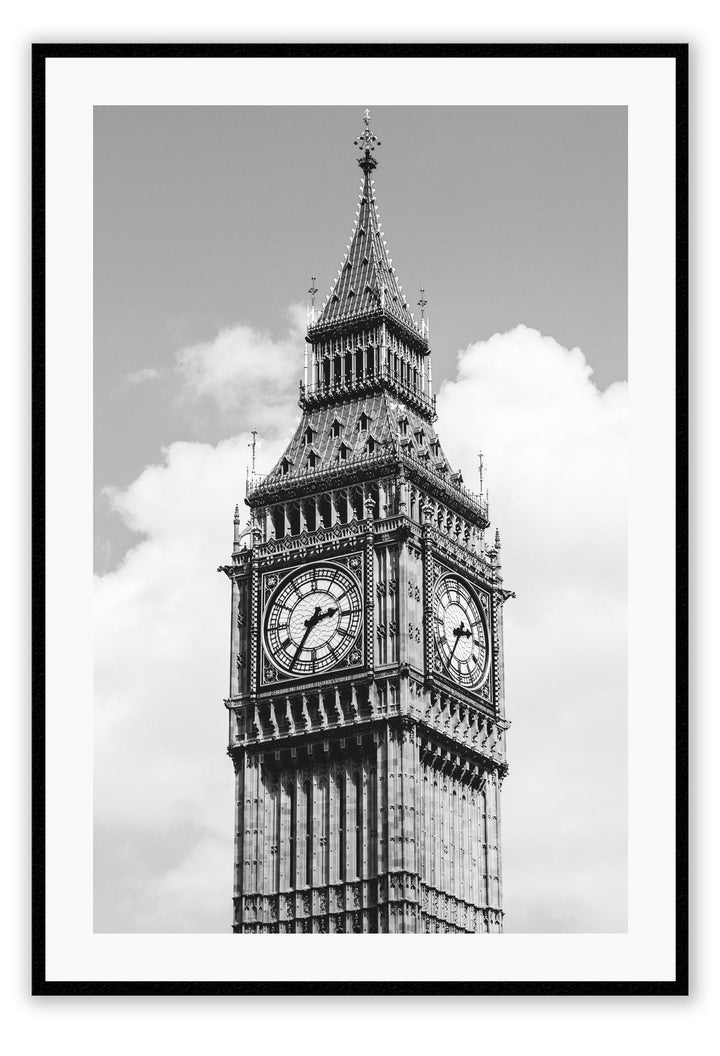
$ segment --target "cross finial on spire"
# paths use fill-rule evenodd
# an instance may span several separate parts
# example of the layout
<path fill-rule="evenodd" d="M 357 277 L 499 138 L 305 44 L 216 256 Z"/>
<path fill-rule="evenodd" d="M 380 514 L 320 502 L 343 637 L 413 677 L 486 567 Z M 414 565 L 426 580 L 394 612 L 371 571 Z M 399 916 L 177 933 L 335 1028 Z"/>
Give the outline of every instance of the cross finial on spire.
<path fill-rule="evenodd" d="M 358 163 L 365 173 L 368 174 L 377 166 L 377 160 L 372 153 L 376 147 L 381 145 L 380 141 L 373 133 L 370 127 L 370 111 L 366 108 L 364 112 L 364 129 L 361 135 L 353 143 L 363 151 L 358 159 Z"/>
<path fill-rule="evenodd" d="M 315 304 L 315 297 L 319 289 L 316 286 L 316 276 L 313 274 L 311 277 L 311 285 L 308 291 L 311 296 L 312 300 L 312 306 L 314 310 Z"/>
<path fill-rule="evenodd" d="M 417 303 L 421 310 L 421 319 L 424 319 L 424 314 L 425 308 L 428 302 L 425 296 L 425 290 L 424 286 L 421 286 L 420 291 L 420 298 Z"/>

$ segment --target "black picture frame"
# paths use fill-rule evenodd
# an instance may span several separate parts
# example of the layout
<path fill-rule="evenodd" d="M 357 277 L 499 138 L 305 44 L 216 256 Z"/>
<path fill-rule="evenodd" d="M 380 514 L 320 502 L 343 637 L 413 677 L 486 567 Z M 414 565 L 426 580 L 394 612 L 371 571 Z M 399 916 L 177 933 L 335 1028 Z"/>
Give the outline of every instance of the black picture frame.
<path fill-rule="evenodd" d="M 416 995 L 686 995 L 688 991 L 688 157 L 688 45 L 681 43 L 428 44 L 412 43 L 276 44 L 70 43 L 39 43 L 32 46 L 32 516 L 33 520 L 32 727 L 32 994 L 37 995 Z M 669 58 L 675 61 L 676 141 L 676 512 L 676 872 L 675 979 L 671 981 L 411 982 L 403 981 L 229 982 L 114 982 L 48 980 L 46 972 L 45 753 L 45 443 L 45 293 L 46 287 L 45 232 L 46 170 L 45 166 L 46 62 L 52 58 L 104 58 L 373 57 L 486 58 Z"/>

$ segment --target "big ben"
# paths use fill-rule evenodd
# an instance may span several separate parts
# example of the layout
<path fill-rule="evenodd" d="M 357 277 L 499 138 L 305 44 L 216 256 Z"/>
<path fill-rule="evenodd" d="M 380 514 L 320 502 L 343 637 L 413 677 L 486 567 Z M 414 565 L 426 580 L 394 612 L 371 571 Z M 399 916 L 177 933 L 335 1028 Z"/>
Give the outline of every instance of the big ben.
<path fill-rule="evenodd" d="M 317 309 L 312 285 L 300 396 L 301 419 L 280 460 L 265 477 L 253 477 L 247 486 L 250 526 L 242 532 L 236 508 L 232 562 L 224 567 L 232 590 L 229 752 L 235 771 L 235 860 L 233 930 L 237 933 L 483 933 L 503 931 L 499 793 L 506 773 L 502 609 L 510 593 L 502 584 L 499 534 L 490 535 L 487 504 L 446 461 L 438 434 L 424 293 L 416 319 L 403 295 L 380 224 L 373 177 L 378 145 L 367 110 L 358 146 L 361 186 L 352 235 L 329 295 Z"/>

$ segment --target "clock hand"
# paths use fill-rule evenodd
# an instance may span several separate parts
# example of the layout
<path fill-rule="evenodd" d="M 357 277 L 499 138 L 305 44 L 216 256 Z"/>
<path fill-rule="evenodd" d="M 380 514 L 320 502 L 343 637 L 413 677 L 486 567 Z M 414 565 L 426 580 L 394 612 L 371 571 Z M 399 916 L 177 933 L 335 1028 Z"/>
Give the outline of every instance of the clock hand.
<path fill-rule="evenodd" d="M 459 626 L 452 631 L 456 639 L 449 658 L 448 663 L 451 661 L 458 644 L 461 637 L 472 637 L 472 630 L 464 628 L 464 620 L 462 620 Z"/>
<path fill-rule="evenodd" d="M 322 617 L 322 611 L 320 606 L 316 606 L 314 614 L 304 621 L 305 631 L 292 660 L 290 664 L 290 668 L 294 667 L 301 653 L 309 635 L 316 624 Z"/>
<path fill-rule="evenodd" d="M 460 626 L 452 631 L 455 636 L 455 641 L 449 658 L 447 663 L 450 663 L 459 642 L 460 637 L 463 633 L 464 621 L 461 620 Z"/>
<path fill-rule="evenodd" d="M 306 629 L 290 664 L 290 668 L 294 667 L 303 649 L 309 635 L 312 630 L 318 622 L 335 614 L 337 610 L 333 608 L 329 608 L 324 614 L 320 606 L 315 606 L 315 612 L 309 618 L 304 621 Z"/>

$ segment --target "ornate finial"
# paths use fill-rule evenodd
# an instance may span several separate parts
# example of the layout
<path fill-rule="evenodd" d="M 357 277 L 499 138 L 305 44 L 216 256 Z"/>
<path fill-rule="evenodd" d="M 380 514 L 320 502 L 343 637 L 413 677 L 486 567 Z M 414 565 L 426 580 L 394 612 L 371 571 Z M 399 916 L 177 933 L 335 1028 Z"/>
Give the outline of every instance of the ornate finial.
<path fill-rule="evenodd" d="M 308 291 L 311 297 L 311 305 L 307 313 L 308 326 L 313 326 L 315 323 L 315 314 L 316 310 L 315 305 L 315 298 L 318 291 L 316 284 L 316 277 L 313 273 L 311 277 L 311 285 Z M 306 362 L 305 367 L 305 383 L 307 386 L 307 350 L 306 348 L 305 357 Z"/>
<path fill-rule="evenodd" d="M 500 534 L 499 529 L 496 528 L 495 537 L 495 549 L 499 551 L 501 549 L 501 545 Z"/>
<path fill-rule="evenodd" d="M 377 160 L 372 154 L 376 146 L 382 145 L 370 128 L 370 113 L 369 109 L 365 109 L 364 114 L 364 129 L 361 135 L 354 142 L 355 145 L 361 148 L 362 153 L 357 162 L 367 175 L 377 166 Z"/>
<path fill-rule="evenodd" d="M 252 468 L 251 472 L 254 479 L 256 471 L 256 452 L 257 432 L 256 428 L 251 430 L 252 440 L 247 446 L 251 448 L 252 462 Z"/>
<path fill-rule="evenodd" d="M 365 516 L 367 520 L 372 520 L 374 516 L 374 512 L 376 504 L 372 498 L 367 497 L 364 502 L 364 506 Z"/>
<path fill-rule="evenodd" d="M 235 504 L 234 515 L 234 523 L 239 523 L 240 521 L 240 517 L 239 504 Z"/>
<path fill-rule="evenodd" d="M 421 310 L 421 319 L 424 319 L 424 314 L 425 308 L 428 302 L 425 296 L 425 290 L 424 286 L 421 286 L 420 291 L 420 298 L 417 303 Z"/>

